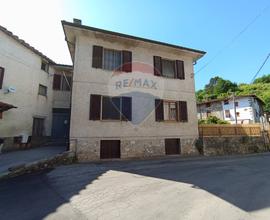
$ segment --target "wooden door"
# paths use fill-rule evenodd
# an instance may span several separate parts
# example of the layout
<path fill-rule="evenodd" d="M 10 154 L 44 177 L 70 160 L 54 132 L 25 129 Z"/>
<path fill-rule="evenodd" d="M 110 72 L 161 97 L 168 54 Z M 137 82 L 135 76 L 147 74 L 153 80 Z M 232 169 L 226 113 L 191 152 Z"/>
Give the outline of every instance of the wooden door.
<path fill-rule="evenodd" d="M 100 147 L 100 158 L 103 159 L 107 159 L 120 158 L 120 140 L 101 140 Z"/>
<path fill-rule="evenodd" d="M 45 119 L 43 118 L 33 118 L 33 125 L 32 132 L 32 136 L 36 137 L 40 137 L 44 135 L 44 123 Z"/>
<path fill-rule="evenodd" d="M 171 155 L 180 154 L 180 139 L 165 139 L 165 151 L 166 155 Z"/>

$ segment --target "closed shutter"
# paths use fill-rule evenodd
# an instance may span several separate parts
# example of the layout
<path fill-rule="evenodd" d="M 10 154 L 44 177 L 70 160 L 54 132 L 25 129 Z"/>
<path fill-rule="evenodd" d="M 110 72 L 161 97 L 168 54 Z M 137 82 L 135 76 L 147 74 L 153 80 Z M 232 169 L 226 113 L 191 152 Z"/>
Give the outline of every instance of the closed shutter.
<path fill-rule="evenodd" d="M 53 89 L 56 90 L 60 90 L 61 86 L 61 75 L 55 74 L 54 73 L 53 85 Z"/>
<path fill-rule="evenodd" d="M 157 76 L 161 76 L 162 74 L 162 61 L 161 57 L 157 56 L 154 56 L 154 75 Z"/>
<path fill-rule="evenodd" d="M 92 61 L 92 67 L 95 68 L 102 68 L 103 54 L 103 47 L 99 46 L 95 46 L 94 44 L 93 48 Z"/>
<path fill-rule="evenodd" d="M 6 70 L 2 67 L 0 67 L 0 89 L 2 89 L 4 76 L 4 70 Z"/>
<path fill-rule="evenodd" d="M 184 65 L 184 61 L 178 60 L 176 60 L 176 64 L 177 76 L 178 79 L 183 79 L 181 80 L 185 79 Z"/>
<path fill-rule="evenodd" d="M 163 100 L 156 99 L 155 102 L 155 117 L 156 121 L 164 121 L 164 113 Z"/>
<path fill-rule="evenodd" d="M 178 108 L 179 109 L 178 113 L 179 117 L 178 116 L 179 120 L 179 121 L 183 122 L 187 122 L 188 120 L 188 115 L 187 106 L 187 102 L 185 101 L 179 101 L 178 104 L 179 105 Z"/>
<path fill-rule="evenodd" d="M 90 110 L 89 119 L 92 120 L 100 120 L 101 103 L 101 95 L 97 95 L 91 94 L 90 99 Z"/>
<path fill-rule="evenodd" d="M 122 112 L 121 116 L 121 120 L 128 121 L 132 121 L 132 98 L 130 97 L 122 97 L 122 105 L 121 114 Z"/>
<path fill-rule="evenodd" d="M 122 51 L 122 71 L 127 72 L 132 72 L 132 52 L 128 51 Z"/>

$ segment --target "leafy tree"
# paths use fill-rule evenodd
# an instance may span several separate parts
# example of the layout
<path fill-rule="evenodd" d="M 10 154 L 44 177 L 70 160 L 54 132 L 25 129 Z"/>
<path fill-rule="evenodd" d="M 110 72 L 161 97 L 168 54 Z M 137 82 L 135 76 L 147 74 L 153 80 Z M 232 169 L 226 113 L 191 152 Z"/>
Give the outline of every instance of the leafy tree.
<path fill-rule="evenodd" d="M 207 100 L 209 100 L 219 98 L 225 98 L 230 96 L 232 91 L 236 93 L 236 95 L 246 95 L 255 94 L 265 102 L 264 110 L 270 112 L 270 74 L 269 74 L 256 79 L 253 84 L 246 84 L 242 83 L 238 85 L 228 80 L 223 79 L 220 77 L 214 77 L 210 79 L 209 83 L 205 85 L 204 89 L 202 89 L 196 92 L 197 101 L 200 102 Z"/>
<path fill-rule="evenodd" d="M 237 84 L 232 82 L 228 80 L 224 80 L 223 78 L 217 76 L 210 79 L 209 83 L 205 85 L 204 89 L 202 90 L 197 91 L 196 95 L 198 101 L 208 100 L 226 97 L 232 92 L 234 92 L 238 90 L 238 88 Z"/>
<path fill-rule="evenodd" d="M 266 75 L 263 75 L 262 77 L 255 79 L 254 83 L 256 84 L 257 83 L 270 83 L 270 74 Z"/>

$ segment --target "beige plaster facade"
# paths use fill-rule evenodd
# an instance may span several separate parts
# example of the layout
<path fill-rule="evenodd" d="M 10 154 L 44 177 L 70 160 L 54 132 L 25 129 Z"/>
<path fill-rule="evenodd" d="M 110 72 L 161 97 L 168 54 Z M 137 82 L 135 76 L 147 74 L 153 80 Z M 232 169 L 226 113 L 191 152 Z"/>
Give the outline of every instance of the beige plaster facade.
<path fill-rule="evenodd" d="M 0 102 L 10 104 L 16 107 L 3 112 L 0 121 L 0 138 L 4 138 L 4 148 L 6 144 L 9 148 L 14 148 L 13 138 L 15 137 L 24 135 L 25 137 L 32 136 L 33 128 L 33 118 L 39 118 L 44 119 L 44 125 L 42 135 L 43 137 L 51 136 L 52 126 L 52 114 L 53 108 L 70 108 L 70 101 L 71 91 L 53 91 L 53 82 L 54 74 L 57 72 L 72 74 L 72 66 L 60 65 L 55 63 L 47 57 L 8 31 L 4 28 L 0 26 L 0 67 L 4 68 L 4 74 L 2 86 L 0 90 Z M 48 92 L 44 95 L 39 94 L 39 85 L 45 86 Z M 41 68 L 42 62 L 46 62 L 46 71 Z"/>
<path fill-rule="evenodd" d="M 132 39 L 98 31 L 89 30 L 86 26 L 74 25 L 67 22 L 63 22 L 64 31 L 66 35 L 66 39 L 74 62 L 74 70 L 72 94 L 70 138 L 71 143 L 70 148 L 76 152 L 80 161 L 97 160 L 100 158 L 100 140 L 121 140 L 121 158 L 128 158 L 154 156 L 160 156 L 165 154 L 164 143 L 164 138 L 180 138 L 181 142 L 181 152 L 189 154 L 196 153 L 194 142 L 198 135 L 197 112 L 195 95 L 193 63 L 205 53 L 184 49 L 174 48 L 169 46 Z M 92 67 L 93 45 L 98 45 L 116 50 L 125 50 L 132 51 L 132 62 L 138 62 L 153 66 L 153 56 L 159 56 L 174 60 L 184 60 L 185 80 L 173 79 L 152 76 L 157 80 L 162 80 L 162 92 L 158 91 L 154 95 L 165 100 L 181 100 L 187 102 L 188 116 L 188 122 L 155 122 L 154 98 L 148 102 L 153 104 L 153 109 L 146 118 L 139 124 L 134 125 L 132 122 L 122 121 L 106 121 L 102 120 L 94 121 L 89 120 L 89 116 L 90 94 L 99 94 L 104 96 L 111 95 L 108 86 L 112 76 L 112 72 L 104 69 L 97 69 Z M 132 114 L 135 116 L 137 111 L 141 111 L 144 107 L 134 101 L 132 104 Z M 154 68 L 150 74 L 154 75 Z"/>

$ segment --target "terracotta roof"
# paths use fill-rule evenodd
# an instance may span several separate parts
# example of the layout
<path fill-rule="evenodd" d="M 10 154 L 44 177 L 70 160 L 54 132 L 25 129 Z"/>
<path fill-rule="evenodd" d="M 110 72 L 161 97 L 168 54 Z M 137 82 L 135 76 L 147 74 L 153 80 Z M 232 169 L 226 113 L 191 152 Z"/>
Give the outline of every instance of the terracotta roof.
<path fill-rule="evenodd" d="M 8 110 L 12 108 L 18 108 L 14 106 L 13 105 L 2 102 L 0 102 L 0 112 L 3 112 Z"/>
<path fill-rule="evenodd" d="M 75 23 L 64 21 L 62 21 L 63 28 L 65 24 L 66 25 L 92 31 L 116 36 L 126 38 L 132 39 L 155 44 L 166 46 L 178 49 L 194 52 L 203 55 L 207 52 L 199 50 L 198 50 L 190 48 L 184 47 L 177 45 L 167 43 L 153 40 L 135 36 L 125 34 L 117 32 L 110 31 L 93 27 L 83 25 Z M 64 31 L 65 33 L 65 30 Z M 66 33 L 65 34 L 66 36 Z"/>
<path fill-rule="evenodd" d="M 40 56 L 44 59 L 48 61 L 49 63 L 54 64 L 55 64 L 55 62 L 36 49 L 29 44 L 25 42 L 25 41 L 21 39 L 17 36 L 12 33 L 12 32 L 8 30 L 4 27 L 0 25 L 0 30 L 10 37 L 12 38 L 19 43 L 33 52 Z"/>
<path fill-rule="evenodd" d="M 197 102 L 197 105 L 200 105 L 210 103 L 224 101 L 231 99 L 231 97 L 227 97 L 225 98 L 215 99 L 203 101 L 201 102 Z M 265 102 L 260 98 L 256 95 L 254 94 L 250 94 L 248 95 L 241 95 L 235 96 L 236 100 L 238 98 L 253 97 L 257 99 L 262 103 L 265 104 Z"/>

